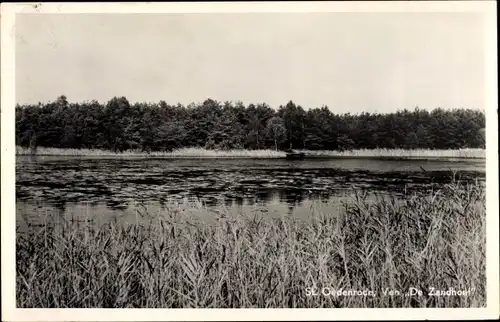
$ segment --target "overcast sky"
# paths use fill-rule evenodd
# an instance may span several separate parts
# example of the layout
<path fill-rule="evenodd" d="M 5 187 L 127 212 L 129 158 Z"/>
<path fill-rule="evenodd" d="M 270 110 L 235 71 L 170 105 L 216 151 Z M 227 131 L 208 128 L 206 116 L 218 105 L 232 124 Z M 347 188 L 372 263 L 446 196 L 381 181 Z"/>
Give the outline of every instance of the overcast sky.
<path fill-rule="evenodd" d="M 471 13 L 244 13 L 240 14 L 189 14 L 185 15 L 145 14 L 70 15 L 66 14 L 16 15 L 16 99 L 19 104 L 52 101 L 64 93 L 72 103 L 95 99 L 104 102 L 115 96 L 126 96 L 131 102 L 144 101 L 190 104 L 210 98 L 220 101 L 266 102 L 274 108 L 291 100 L 307 109 L 327 105 L 333 112 L 389 112 L 417 106 L 430 110 L 439 106 L 446 108 L 484 108 L 484 62 L 483 21 L 480 15 Z"/>

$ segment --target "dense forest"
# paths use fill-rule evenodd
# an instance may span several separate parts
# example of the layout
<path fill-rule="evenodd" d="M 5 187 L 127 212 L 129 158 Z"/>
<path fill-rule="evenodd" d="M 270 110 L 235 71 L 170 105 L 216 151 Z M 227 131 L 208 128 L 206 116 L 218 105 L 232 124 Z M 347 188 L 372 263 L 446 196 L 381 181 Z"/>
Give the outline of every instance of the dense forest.
<path fill-rule="evenodd" d="M 163 101 L 156 103 L 140 103 L 130 104 L 125 97 L 114 97 L 104 105 L 95 101 L 80 103 L 69 103 L 64 95 L 53 102 L 45 104 L 16 106 L 16 144 L 27 147 L 90 148 L 120 151 L 131 149 L 147 151 L 166 151 L 183 147 L 200 147 L 208 149 L 283 149 L 336 150 L 383 148 L 428 148 L 433 149 L 484 148 L 485 140 L 485 116 L 482 111 L 463 109 L 446 110 L 439 108 L 429 111 L 416 108 L 412 111 L 404 110 L 386 114 L 334 114 L 327 106 L 307 110 L 291 101 L 276 110 L 265 104 L 220 103 L 209 98 L 200 104 L 180 105 L 170 105 Z"/>

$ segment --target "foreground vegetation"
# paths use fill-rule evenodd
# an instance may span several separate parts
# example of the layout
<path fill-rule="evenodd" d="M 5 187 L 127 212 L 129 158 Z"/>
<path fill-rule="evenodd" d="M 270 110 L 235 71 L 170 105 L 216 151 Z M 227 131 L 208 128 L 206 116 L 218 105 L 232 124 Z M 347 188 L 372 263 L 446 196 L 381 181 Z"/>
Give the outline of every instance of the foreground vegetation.
<path fill-rule="evenodd" d="M 44 104 L 16 106 L 16 143 L 24 147 L 45 147 L 75 149 L 93 149 L 117 151 L 135 150 L 146 151 L 170 151 L 181 148 L 192 147 L 211 150 L 281 150 L 289 148 L 311 150 L 411 149 L 456 149 L 485 147 L 485 113 L 479 110 L 461 109 L 446 110 L 439 108 L 429 111 L 416 108 L 411 111 L 405 109 L 392 113 L 334 114 L 335 107 L 318 107 L 310 106 L 305 109 L 291 101 L 281 106 L 273 108 L 265 104 L 250 104 L 246 106 L 239 102 L 219 102 L 209 99 L 201 103 L 184 106 L 180 104 L 170 105 L 163 101 L 156 103 L 131 103 L 124 97 L 114 97 L 105 104 L 97 102 L 71 103 L 62 95 L 57 100 Z"/>
<path fill-rule="evenodd" d="M 137 150 L 127 150 L 118 152 L 106 150 L 94 149 L 67 149 L 39 147 L 36 150 L 19 146 L 16 146 L 16 155 L 60 156 L 90 156 L 145 157 L 197 158 L 283 158 L 287 155 L 284 151 L 264 150 L 212 150 L 201 148 L 182 148 L 167 152 L 156 151 L 148 152 Z M 336 151 L 319 151 L 297 150 L 311 157 L 337 157 L 360 158 L 365 157 L 382 158 L 416 158 L 420 159 L 433 158 L 453 158 L 484 159 L 486 156 L 484 149 L 435 150 L 418 149 L 414 150 L 394 149 L 366 149 L 362 150 Z"/>
<path fill-rule="evenodd" d="M 481 183 L 466 185 L 454 183 L 430 195 L 412 195 L 400 200 L 379 198 L 370 202 L 358 193 L 335 213 L 322 213 L 313 206 L 310 220 L 301 221 L 287 217 L 270 219 L 263 213 L 242 214 L 236 217 L 228 214 L 221 208 L 210 221 L 201 221 L 172 209 L 163 214 L 154 214 L 147 225 L 132 224 L 124 225 L 113 223 L 98 226 L 91 223 L 79 225 L 52 218 L 41 228 L 32 227 L 17 236 L 17 306 L 22 308 L 39 307 L 161 308 L 198 307 L 236 308 L 357 307 L 475 307 L 485 306 L 485 190 Z M 376 291 L 376 296 L 307 296 L 307 287 L 329 287 L 336 290 Z M 441 290 L 466 290 L 467 296 L 428 296 L 432 287 Z M 422 296 L 384 295 L 384 289 L 399 290 L 403 294 L 412 287 L 422 290 Z"/>

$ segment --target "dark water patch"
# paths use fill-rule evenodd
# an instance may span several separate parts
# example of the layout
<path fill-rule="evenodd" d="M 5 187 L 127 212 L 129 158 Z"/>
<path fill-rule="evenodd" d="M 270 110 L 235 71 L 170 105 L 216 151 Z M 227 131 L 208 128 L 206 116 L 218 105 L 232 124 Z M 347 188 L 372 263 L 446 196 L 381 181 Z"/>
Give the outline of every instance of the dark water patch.
<path fill-rule="evenodd" d="M 211 186 L 207 185 L 209 186 L 200 186 L 191 188 L 190 191 L 197 193 L 201 192 L 206 193 L 212 193 L 221 191 L 222 189 L 215 187 Z"/>
<path fill-rule="evenodd" d="M 128 203 L 123 201 L 117 200 L 108 200 L 106 203 L 107 206 L 112 209 L 117 210 L 124 210 L 128 208 Z"/>
<path fill-rule="evenodd" d="M 240 180 L 239 183 L 242 184 L 258 185 L 261 184 L 269 183 L 270 180 L 268 179 L 259 179 L 255 178 L 257 179 L 250 179 Z"/>
<path fill-rule="evenodd" d="M 155 185 L 159 185 L 163 183 L 165 181 L 161 178 L 153 177 L 148 177 L 144 178 L 130 179 L 126 180 L 126 181 L 133 184 L 140 184 Z"/>

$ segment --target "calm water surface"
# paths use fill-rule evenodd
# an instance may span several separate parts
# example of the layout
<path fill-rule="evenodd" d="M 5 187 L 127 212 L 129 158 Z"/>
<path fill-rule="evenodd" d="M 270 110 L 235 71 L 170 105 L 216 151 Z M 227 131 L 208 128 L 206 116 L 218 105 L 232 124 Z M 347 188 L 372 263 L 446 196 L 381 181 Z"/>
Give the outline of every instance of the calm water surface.
<path fill-rule="evenodd" d="M 453 171 L 458 171 L 461 180 L 485 180 L 485 160 L 437 161 L 423 161 L 409 160 L 401 161 L 358 159 L 301 160 L 267 159 L 206 159 L 202 160 L 129 158 L 109 159 L 67 157 L 37 157 L 19 156 L 16 160 L 16 195 L 17 219 L 19 226 L 41 223 L 47 214 L 58 214 L 65 217 L 80 220 L 84 218 L 100 221 L 117 220 L 130 222 L 137 220 L 138 210 L 155 215 L 173 207 L 199 213 L 205 216 L 214 210 L 224 207 L 231 212 L 249 212 L 258 209 L 272 215 L 293 215 L 306 218 L 313 202 L 325 207 L 325 211 L 332 211 L 344 200 L 352 198 L 352 191 L 367 192 L 371 194 L 400 196 L 406 193 L 429 190 L 450 182 Z M 189 206 L 190 201 L 205 205 L 205 210 L 196 210 Z"/>

